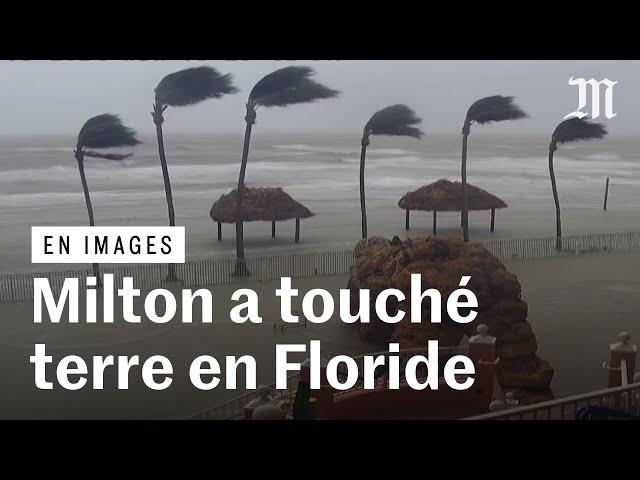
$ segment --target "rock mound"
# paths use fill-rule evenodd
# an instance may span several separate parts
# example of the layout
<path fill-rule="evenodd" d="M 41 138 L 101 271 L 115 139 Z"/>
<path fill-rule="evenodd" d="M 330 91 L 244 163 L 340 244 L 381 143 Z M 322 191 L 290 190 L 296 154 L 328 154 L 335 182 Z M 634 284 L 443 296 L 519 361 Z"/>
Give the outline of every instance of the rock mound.
<path fill-rule="evenodd" d="M 497 338 L 497 348 L 500 359 L 496 370 L 502 387 L 541 391 L 548 390 L 554 372 L 549 363 L 537 356 L 537 341 L 527 318 L 528 309 L 525 301 L 521 299 L 521 287 L 516 276 L 508 271 L 498 259 L 480 244 L 466 243 L 455 237 L 412 238 L 402 243 L 397 237 L 389 243 L 378 242 L 361 249 L 352 269 L 348 286 L 351 291 L 351 303 L 354 315 L 358 307 L 358 290 L 364 288 L 371 289 L 371 324 L 357 324 L 362 335 L 367 341 L 397 342 L 404 348 L 423 347 L 428 339 L 437 339 L 443 347 L 458 345 L 464 335 L 474 336 L 477 325 L 483 323 L 489 327 L 489 334 Z M 410 323 L 410 276 L 413 272 L 421 274 L 423 289 L 434 288 L 441 292 L 443 301 L 442 324 L 430 324 L 431 313 L 428 298 L 422 304 L 422 323 Z M 478 299 L 478 315 L 474 322 L 464 325 L 453 322 L 446 315 L 446 298 L 459 287 L 460 278 L 465 275 L 472 276 L 467 288 L 472 290 Z M 388 307 L 390 314 L 400 309 L 408 314 L 403 321 L 395 325 L 388 325 L 375 318 L 374 302 L 378 292 L 387 288 L 397 288 L 405 293 L 407 300 Z"/>

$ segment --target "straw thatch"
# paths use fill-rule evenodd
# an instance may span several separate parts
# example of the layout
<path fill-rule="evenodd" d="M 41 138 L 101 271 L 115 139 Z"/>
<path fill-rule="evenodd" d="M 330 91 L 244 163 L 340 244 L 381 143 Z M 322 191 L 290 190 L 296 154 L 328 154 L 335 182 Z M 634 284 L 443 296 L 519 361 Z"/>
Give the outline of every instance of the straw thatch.
<path fill-rule="evenodd" d="M 463 207 L 463 195 L 461 182 L 452 182 L 446 179 L 442 179 L 430 184 L 422 187 L 415 191 L 408 193 L 402 197 L 398 203 L 399 207 L 405 210 L 438 211 L 462 211 Z M 491 194 L 484 190 L 467 183 L 468 207 L 469 210 L 490 210 L 502 208 L 506 208 L 507 204 L 499 198 Z"/>
<path fill-rule="evenodd" d="M 280 188 L 269 187 L 251 188 L 247 187 L 244 191 L 242 206 L 243 221 L 282 221 L 292 219 L 308 218 L 314 215 L 310 210 L 292 198 Z M 235 215 L 237 190 L 233 189 L 230 193 L 222 195 L 213 205 L 210 212 L 210 216 L 215 222 L 230 223 L 235 223 Z"/>

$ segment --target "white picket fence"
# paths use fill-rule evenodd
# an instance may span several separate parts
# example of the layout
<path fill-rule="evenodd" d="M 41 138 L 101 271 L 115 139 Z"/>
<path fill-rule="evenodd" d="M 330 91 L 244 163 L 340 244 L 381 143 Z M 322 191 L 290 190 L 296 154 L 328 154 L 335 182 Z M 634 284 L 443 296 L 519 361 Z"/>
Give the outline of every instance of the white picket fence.
<path fill-rule="evenodd" d="M 610 251 L 640 251 L 640 232 L 567 236 L 562 238 L 562 249 L 557 248 L 556 237 L 484 241 L 478 242 L 503 261 L 523 260 Z M 251 274 L 251 280 L 266 281 L 286 276 L 294 278 L 349 274 L 355 256 L 352 250 L 341 251 L 293 253 L 276 256 L 246 258 L 246 265 Z M 244 282 L 247 278 L 234 275 L 236 264 L 235 258 L 218 259 L 192 259 L 183 264 L 176 265 L 176 271 L 183 287 L 189 288 Z M 94 275 L 91 268 L 78 270 L 35 273 L 0 274 L 0 303 L 30 301 L 33 297 L 33 277 L 48 278 L 54 294 L 58 294 L 66 277 L 79 277 L 83 289 L 85 277 Z M 121 288 L 123 277 L 133 277 L 137 288 L 144 289 L 157 288 L 165 283 L 167 275 L 167 266 L 160 264 L 149 265 L 101 266 L 100 272 L 114 274 L 115 288 Z"/>

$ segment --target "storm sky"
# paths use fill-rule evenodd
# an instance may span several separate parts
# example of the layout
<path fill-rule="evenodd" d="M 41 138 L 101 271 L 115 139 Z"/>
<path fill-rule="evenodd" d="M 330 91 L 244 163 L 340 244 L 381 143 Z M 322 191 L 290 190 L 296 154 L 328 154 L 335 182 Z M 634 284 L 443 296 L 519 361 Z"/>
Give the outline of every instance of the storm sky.
<path fill-rule="evenodd" d="M 316 79 L 342 92 L 340 98 L 307 105 L 259 110 L 256 129 L 265 132 L 359 132 L 373 111 L 392 104 L 404 103 L 412 107 L 422 119 L 425 133 L 459 133 L 468 106 L 476 99 L 493 94 L 514 95 L 518 104 L 530 115 L 529 119 L 481 127 L 493 133 L 517 133 L 550 134 L 556 124 L 577 107 L 577 87 L 567 85 L 570 76 L 618 81 L 613 94 L 616 117 L 610 120 L 601 117 L 612 135 L 634 135 L 640 132 L 640 97 L 634 89 L 640 85 L 640 61 L 477 61 L 310 61 L 288 62 L 264 61 L 60 61 L 0 61 L 0 135 L 75 134 L 87 118 L 100 113 L 118 113 L 128 125 L 145 134 L 153 132 L 154 127 L 150 115 L 154 87 L 164 75 L 186 67 L 208 64 L 225 73 L 232 73 L 240 93 L 190 107 L 171 109 L 165 115 L 165 131 L 180 133 L 242 133 L 244 126 L 244 104 L 252 85 L 264 75 L 278 68 L 293 63 L 313 66 L 317 72 Z"/>

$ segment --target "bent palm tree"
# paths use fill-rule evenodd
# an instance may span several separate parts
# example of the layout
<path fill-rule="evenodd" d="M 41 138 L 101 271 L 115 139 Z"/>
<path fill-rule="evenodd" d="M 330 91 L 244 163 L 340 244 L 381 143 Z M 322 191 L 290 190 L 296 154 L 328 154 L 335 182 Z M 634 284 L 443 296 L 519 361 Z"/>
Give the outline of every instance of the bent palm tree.
<path fill-rule="evenodd" d="M 246 125 L 241 163 L 236 194 L 236 246 L 237 258 L 235 270 L 235 275 L 243 276 L 250 275 L 245 263 L 242 212 L 241 205 L 244 192 L 244 183 L 249 150 L 252 127 L 256 120 L 256 112 L 259 107 L 285 107 L 295 104 L 310 103 L 320 99 L 326 99 L 336 97 L 339 93 L 311 79 L 315 72 L 312 68 L 304 66 L 290 66 L 275 71 L 267 75 L 257 82 L 251 91 L 246 106 L 246 113 L 245 117 Z"/>
<path fill-rule="evenodd" d="M 164 121 L 163 114 L 168 106 L 177 107 L 194 105 L 210 98 L 218 99 L 224 95 L 234 93 L 238 91 L 232 84 L 232 78 L 230 74 L 222 75 L 215 69 L 207 66 L 202 66 L 178 71 L 164 77 L 155 88 L 155 102 L 151 114 L 156 127 L 159 154 L 163 175 L 170 227 L 175 225 L 175 217 L 170 180 L 165 153 L 164 146 L 162 125 Z M 175 265 L 170 263 L 167 281 L 178 281 L 175 271 Z"/>
<path fill-rule="evenodd" d="M 580 141 L 585 141 L 602 138 L 608 133 L 601 123 L 590 123 L 587 119 L 571 118 L 560 123 L 553 132 L 549 148 L 549 169 L 556 214 L 556 249 L 562 249 L 561 215 L 553 164 L 554 153 L 557 149 L 558 144 Z"/>
<path fill-rule="evenodd" d="M 372 135 L 407 136 L 415 138 L 419 138 L 424 134 L 421 130 L 414 126 L 420 123 L 421 119 L 417 117 L 413 110 L 404 105 L 393 105 L 377 111 L 369 120 L 364 128 L 361 144 L 360 169 L 360 198 L 362 225 L 362 238 L 367 238 L 367 225 L 364 175 L 366 151 L 367 147 L 370 143 L 369 138 Z"/>
<path fill-rule="evenodd" d="M 85 122 L 78 135 L 76 147 L 74 154 L 77 161 L 85 199 L 90 227 L 95 225 L 92 205 L 84 168 L 84 161 L 85 157 L 105 159 L 119 161 L 132 155 L 91 151 L 86 148 L 102 149 L 131 146 L 141 143 L 136 137 L 135 131 L 123 125 L 118 116 L 109 114 L 103 114 L 91 118 Z M 94 275 L 99 285 L 99 269 L 97 264 L 93 264 Z"/>
<path fill-rule="evenodd" d="M 468 221 L 468 198 L 466 184 L 467 140 L 470 133 L 470 128 L 472 123 L 483 124 L 493 122 L 526 118 L 527 114 L 516 105 L 513 101 L 513 96 L 506 96 L 496 95 L 483 98 L 473 103 L 467 112 L 462 131 L 463 136 L 461 173 L 463 189 L 463 208 L 462 215 L 463 237 L 465 242 L 469 242 Z"/>

